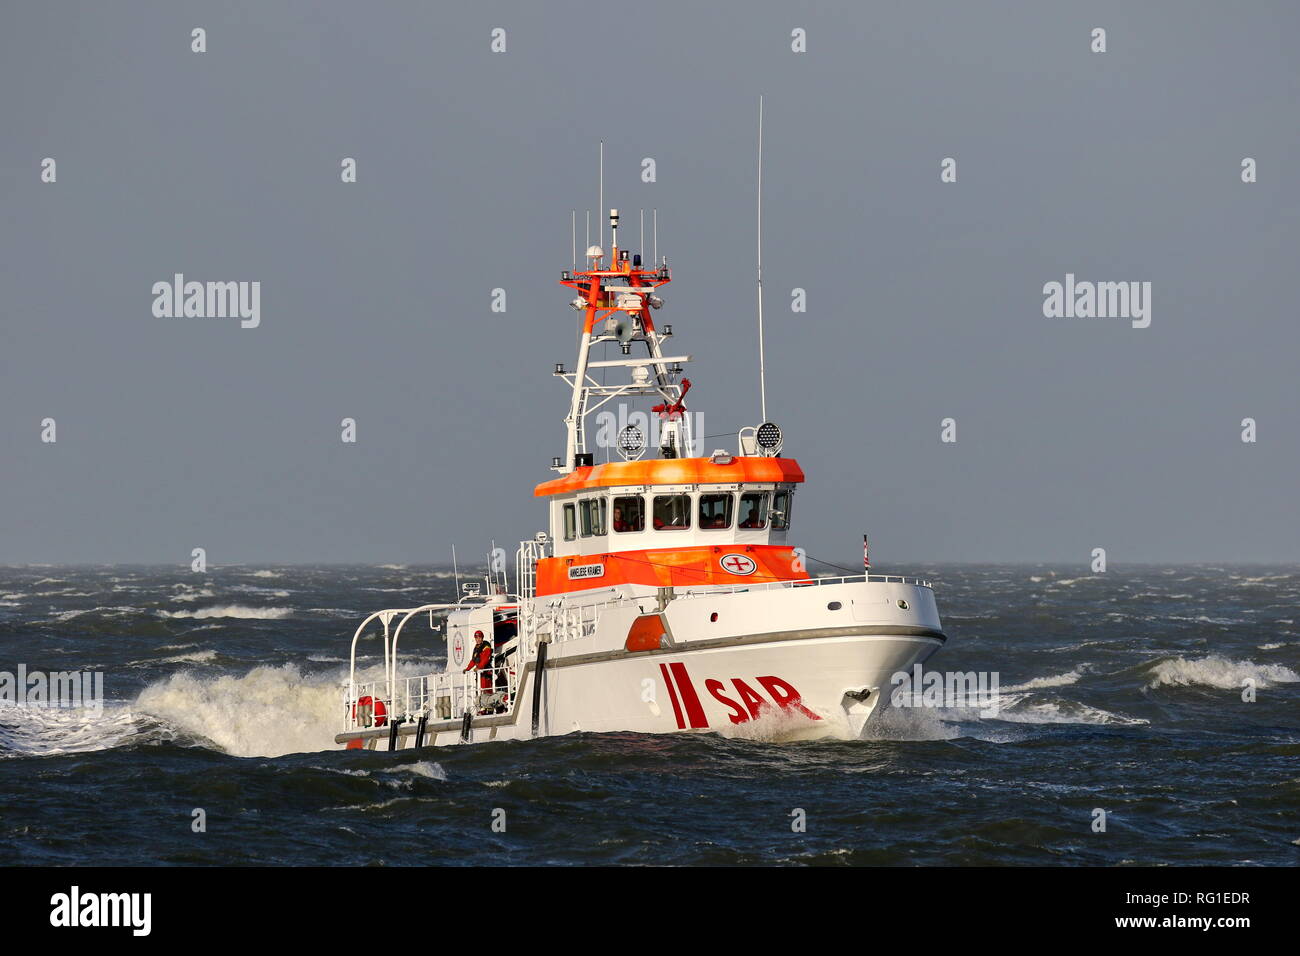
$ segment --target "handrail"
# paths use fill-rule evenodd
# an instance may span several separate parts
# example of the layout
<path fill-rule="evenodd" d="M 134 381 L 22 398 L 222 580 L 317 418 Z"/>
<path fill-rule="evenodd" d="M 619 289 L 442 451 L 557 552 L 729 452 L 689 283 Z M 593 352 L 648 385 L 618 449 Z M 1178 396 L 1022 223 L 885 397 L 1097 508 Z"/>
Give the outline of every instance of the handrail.
<path fill-rule="evenodd" d="M 417 614 L 429 611 L 438 611 L 456 608 L 458 604 L 437 603 L 423 605 L 406 611 L 405 615 L 399 623 L 392 637 L 392 650 L 388 669 L 386 673 L 389 685 L 391 697 L 395 689 L 397 652 L 398 642 L 402 631 L 408 621 Z"/>
<path fill-rule="evenodd" d="M 847 583 L 899 583 L 932 589 L 932 582 L 927 579 L 897 575 L 877 575 L 865 574 L 834 577 L 824 577 L 743 584 L 708 586 L 711 590 L 700 590 L 690 589 L 677 591 L 677 598 L 701 597 L 723 593 L 737 593 L 761 590 L 842 584 Z"/>
<path fill-rule="evenodd" d="M 377 617 L 383 617 L 384 665 L 386 680 L 389 668 L 389 625 L 393 616 L 404 613 L 405 609 L 382 609 L 371 614 L 364 619 L 354 633 L 350 650 L 349 687 L 351 691 L 355 684 L 355 657 L 357 641 L 368 624 Z"/>
<path fill-rule="evenodd" d="M 510 663 L 495 667 L 462 672 L 445 672 L 405 677 L 387 688 L 387 697 L 380 692 L 388 681 L 375 680 L 348 686 L 345 700 L 345 731 L 374 726 L 387 726 L 422 715 L 433 715 L 435 720 L 455 720 L 467 710 L 477 711 L 496 694 L 504 694 L 503 701 L 512 706 L 519 689 L 519 667 Z M 445 714 L 437 713 L 440 698 L 446 699 L 449 712 Z M 481 682 L 484 675 L 490 675 L 490 689 L 484 689 Z M 370 698 L 369 712 L 358 706 L 365 698 Z"/>

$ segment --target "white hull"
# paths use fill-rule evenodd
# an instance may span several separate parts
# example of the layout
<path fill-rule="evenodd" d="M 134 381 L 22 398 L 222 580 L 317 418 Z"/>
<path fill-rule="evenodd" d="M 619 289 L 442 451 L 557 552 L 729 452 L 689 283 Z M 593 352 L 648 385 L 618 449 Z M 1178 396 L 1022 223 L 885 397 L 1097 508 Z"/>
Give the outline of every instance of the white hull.
<path fill-rule="evenodd" d="M 629 652 L 623 646 L 631 622 L 656 606 L 650 595 L 604 603 L 596 625 L 589 634 L 563 634 L 564 614 L 521 616 L 536 636 L 551 637 L 538 713 L 538 736 L 580 732 L 720 732 L 779 739 L 828 736 L 847 738 L 861 736 L 868 718 L 891 689 L 892 676 L 928 659 L 944 643 L 931 590 L 919 584 L 858 580 L 854 582 L 690 594 L 669 602 L 663 611 L 665 647 Z M 472 714 L 467 729 L 462 719 L 427 721 L 424 746 L 531 738 L 535 668 L 530 660 L 518 676 L 518 691 L 505 714 Z M 371 749 L 410 748 L 415 742 L 415 723 L 409 719 L 393 736 L 392 724 L 340 734 L 339 743 L 360 739 Z M 459 625 L 452 618 L 449 646 Z"/>

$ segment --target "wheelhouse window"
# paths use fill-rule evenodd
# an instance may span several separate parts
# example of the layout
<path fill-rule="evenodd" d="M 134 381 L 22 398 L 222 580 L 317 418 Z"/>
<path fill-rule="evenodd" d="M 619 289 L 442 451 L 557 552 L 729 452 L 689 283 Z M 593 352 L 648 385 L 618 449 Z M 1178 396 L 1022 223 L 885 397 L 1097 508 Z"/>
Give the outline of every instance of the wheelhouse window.
<path fill-rule="evenodd" d="M 764 492 L 749 492 L 741 495 L 738 528 L 749 530 L 762 529 L 767 526 L 768 516 L 768 494 Z"/>
<path fill-rule="evenodd" d="M 698 527 L 703 530 L 721 530 L 730 528 L 732 523 L 734 497 L 729 493 L 708 493 L 700 495 L 699 502 Z"/>
<path fill-rule="evenodd" d="M 655 496 L 653 504 L 653 527 L 657 530 L 689 529 L 691 525 L 691 497 L 685 494 Z"/>
<path fill-rule="evenodd" d="M 579 504 L 579 515 L 581 523 L 582 535 L 586 537 L 593 536 L 602 536 L 606 534 L 607 500 L 603 497 L 582 499 Z"/>
<path fill-rule="evenodd" d="M 645 506 L 643 496 L 619 496 L 614 498 L 612 528 L 615 533 L 640 532 L 645 529 Z"/>
<path fill-rule="evenodd" d="M 563 512 L 564 540 L 569 541 L 575 540 L 577 536 L 576 525 L 576 509 L 574 504 L 568 503 L 563 506 Z"/>
<path fill-rule="evenodd" d="M 774 494 L 772 516 L 772 529 L 777 530 L 784 530 L 789 527 L 790 511 L 792 496 L 789 491 L 779 491 Z"/>

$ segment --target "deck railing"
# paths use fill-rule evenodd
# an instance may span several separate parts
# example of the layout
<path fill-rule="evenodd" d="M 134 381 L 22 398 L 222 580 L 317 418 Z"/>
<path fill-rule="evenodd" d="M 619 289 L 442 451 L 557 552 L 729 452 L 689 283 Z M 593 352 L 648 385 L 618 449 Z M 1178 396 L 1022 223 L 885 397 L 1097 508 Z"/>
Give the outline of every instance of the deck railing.
<path fill-rule="evenodd" d="M 786 580 L 767 582 L 739 583 L 732 585 L 714 585 L 699 589 L 689 588 L 676 590 L 676 598 L 709 596 L 721 593 L 737 593 L 744 592 L 870 582 L 875 583 L 895 583 L 928 588 L 932 587 L 930 580 L 900 575 L 868 575 L 864 574 L 835 577 L 820 577 L 803 580 Z"/>
<path fill-rule="evenodd" d="M 476 716 L 498 712 L 502 708 L 512 708 L 518 689 L 517 669 L 512 663 L 490 669 L 432 674 L 397 678 L 390 695 L 388 679 L 342 685 L 345 711 L 344 731 L 389 727 L 396 721 L 412 722 L 426 715 L 430 721 L 460 719 L 467 710 Z M 483 688 L 484 676 L 490 679 L 488 688 Z"/>

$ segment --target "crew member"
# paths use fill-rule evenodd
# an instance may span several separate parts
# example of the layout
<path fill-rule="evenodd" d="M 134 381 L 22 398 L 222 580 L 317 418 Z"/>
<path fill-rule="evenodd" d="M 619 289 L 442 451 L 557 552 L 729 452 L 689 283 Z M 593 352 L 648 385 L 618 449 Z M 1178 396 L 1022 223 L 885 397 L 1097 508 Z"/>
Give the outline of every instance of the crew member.
<path fill-rule="evenodd" d="M 491 671 L 493 652 L 492 645 L 485 639 L 483 631 L 477 629 L 474 635 L 476 643 L 471 652 L 469 662 L 464 672 L 476 669 L 480 670 L 480 690 L 486 693 L 491 693 L 493 688 L 493 680 Z"/>

